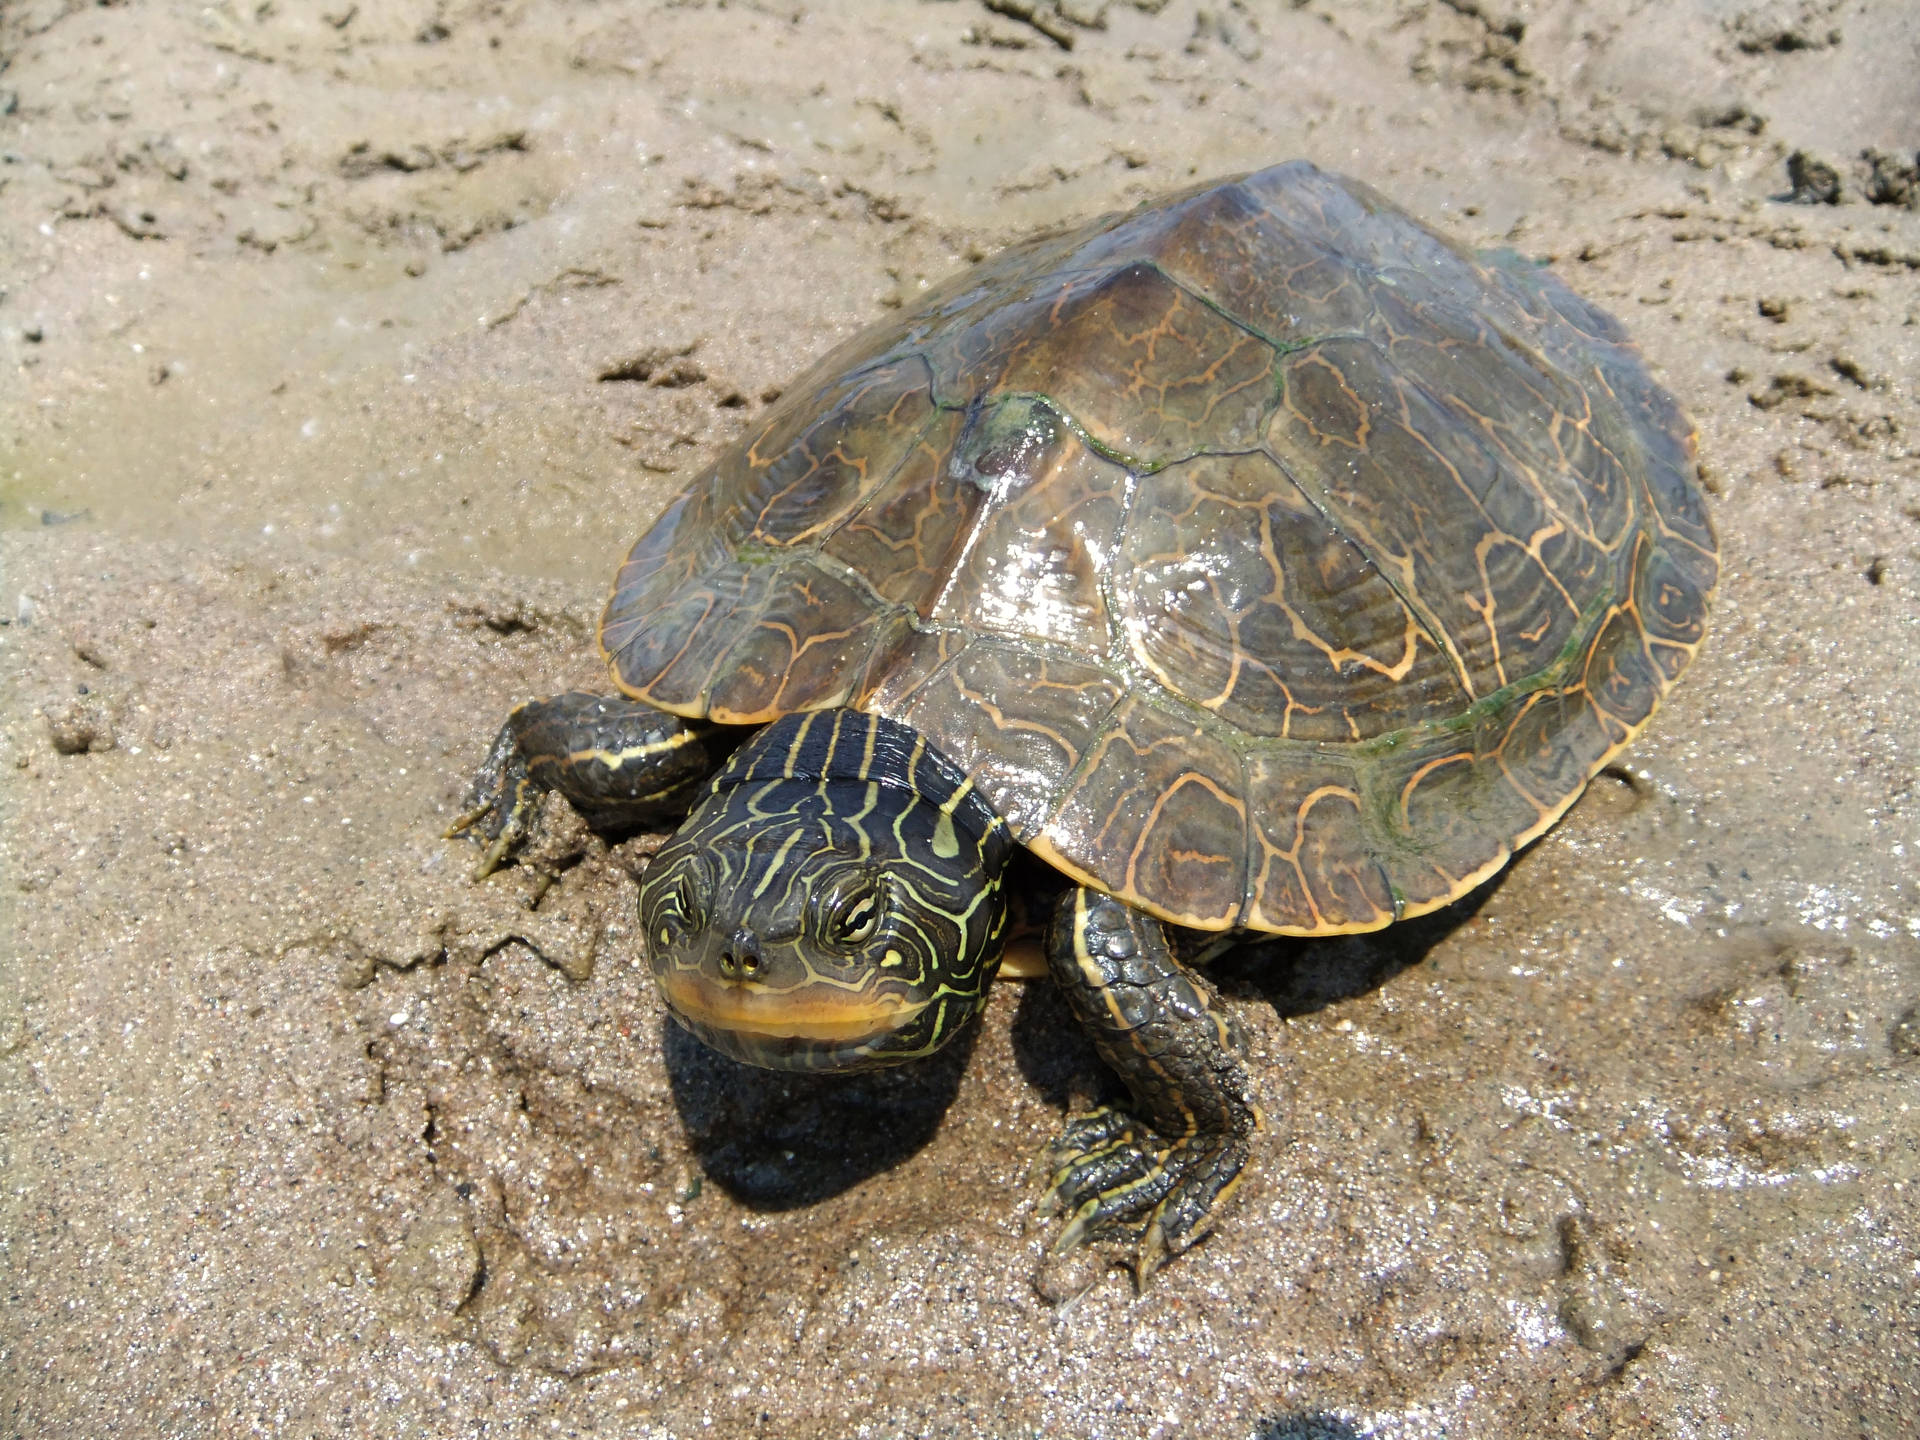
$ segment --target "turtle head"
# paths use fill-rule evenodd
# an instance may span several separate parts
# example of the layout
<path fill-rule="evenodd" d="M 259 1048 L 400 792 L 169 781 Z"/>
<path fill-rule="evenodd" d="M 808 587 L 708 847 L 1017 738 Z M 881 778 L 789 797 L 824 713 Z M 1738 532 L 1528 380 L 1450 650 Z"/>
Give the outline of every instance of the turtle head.
<path fill-rule="evenodd" d="M 980 1009 L 1001 957 L 1006 919 L 1000 878 L 1012 849 L 1003 824 L 958 771 L 907 727 L 874 716 L 842 711 L 789 717 L 770 726 L 737 753 L 678 832 L 656 856 L 641 882 L 640 911 L 652 971 L 675 1020 L 711 1046 L 736 1059 L 772 1069 L 851 1070 L 889 1065 L 930 1053 L 954 1038 Z"/>

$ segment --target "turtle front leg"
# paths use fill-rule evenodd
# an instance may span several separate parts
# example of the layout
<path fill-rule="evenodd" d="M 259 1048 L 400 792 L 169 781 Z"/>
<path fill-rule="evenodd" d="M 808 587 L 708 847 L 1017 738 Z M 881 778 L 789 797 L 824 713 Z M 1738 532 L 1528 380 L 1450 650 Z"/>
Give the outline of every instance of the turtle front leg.
<path fill-rule="evenodd" d="M 1071 1120 L 1054 1150 L 1059 1163 L 1049 1193 L 1072 1216 L 1055 1246 L 1056 1254 L 1100 1234 L 1128 1234 L 1137 1239 L 1136 1277 L 1140 1281 L 1203 1235 L 1236 1182 L 1262 1118 L 1237 1052 L 1242 1048 L 1236 1025 L 1212 994 L 1211 987 L 1173 958 L 1161 922 L 1097 891 L 1075 886 L 1059 899 L 1046 944 L 1051 973 L 1102 1056 L 1133 1092 L 1132 1107 L 1109 1107 Z"/>
<path fill-rule="evenodd" d="M 675 821 L 686 814 L 699 788 L 731 748 L 732 735 L 705 723 L 688 721 L 622 696 L 570 692 L 518 705 L 503 724 L 471 786 L 463 810 L 446 832 L 449 837 L 470 830 L 488 844 L 474 878 L 489 875 L 525 841 L 547 791 L 558 791 L 597 830 L 622 831 Z"/>

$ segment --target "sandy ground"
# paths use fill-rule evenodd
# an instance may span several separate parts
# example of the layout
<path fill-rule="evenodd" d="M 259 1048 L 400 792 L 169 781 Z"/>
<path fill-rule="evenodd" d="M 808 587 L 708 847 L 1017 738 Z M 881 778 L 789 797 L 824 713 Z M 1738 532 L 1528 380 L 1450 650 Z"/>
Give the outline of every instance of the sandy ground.
<path fill-rule="evenodd" d="M 17 2 L 0 7 L 0 788 L 5 964 L 0 986 L 0 1428 L 16 1437 L 294 1435 L 1897 1436 L 1920 1430 L 1920 810 L 1912 742 L 1920 732 L 1920 11 L 1884 0 L 900 3 Z M 1004 985 L 968 1053 L 892 1078 L 802 1083 L 721 1063 L 661 1023 L 629 930 L 638 847 L 588 853 L 544 894 L 524 869 L 470 887 L 468 848 L 436 838 L 502 712 L 518 698 L 596 679 L 589 640 L 604 580 L 634 533 L 817 353 L 1022 232 L 1296 154 L 1362 176 L 1465 239 L 1534 253 L 1626 321 L 1697 422 L 1727 565 L 1709 646 L 1643 742 L 1498 884 L 1451 911 L 1377 938 L 1279 946 L 1229 977 L 1274 1122 L 1229 1222 L 1137 1299 L 1122 1271 L 1047 1261 L 1034 1164 L 1067 1106 L 1103 1082 L 1048 989 Z"/>

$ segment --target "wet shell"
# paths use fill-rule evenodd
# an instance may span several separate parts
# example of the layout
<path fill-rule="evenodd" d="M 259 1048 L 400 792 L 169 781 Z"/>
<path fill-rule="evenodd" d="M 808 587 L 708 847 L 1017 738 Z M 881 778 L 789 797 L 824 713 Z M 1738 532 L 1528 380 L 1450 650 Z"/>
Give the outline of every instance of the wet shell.
<path fill-rule="evenodd" d="M 1364 185 L 1294 162 L 1014 247 L 946 285 L 913 314 L 851 341 L 798 383 L 751 437 L 698 479 L 633 547 L 604 616 L 601 641 L 620 688 L 669 712 L 753 724 L 796 710 L 852 705 L 910 723 L 969 773 L 1025 845 L 1066 873 L 1182 926 L 1310 934 L 1364 931 L 1444 905 L 1486 879 L 1568 807 L 1597 770 L 1641 729 L 1700 644 L 1718 556 L 1696 475 L 1691 427 L 1614 320 L 1517 255 L 1470 252 L 1437 236 Z"/>

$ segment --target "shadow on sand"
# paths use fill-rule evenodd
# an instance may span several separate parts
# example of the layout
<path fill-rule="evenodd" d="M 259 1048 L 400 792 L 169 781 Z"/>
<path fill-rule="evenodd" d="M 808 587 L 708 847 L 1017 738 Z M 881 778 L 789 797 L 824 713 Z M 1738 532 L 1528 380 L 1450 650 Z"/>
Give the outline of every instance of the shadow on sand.
<path fill-rule="evenodd" d="M 1265 936 L 1246 942 L 1204 968 L 1231 1003 L 1264 1002 L 1283 1018 L 1305 1015 L 1379 988 L 1400 973 L 1421 963 L 1431 950 L 1479 910 L 1504 881 L 1503 874 L 1444 909 L 1371 933 L 1311 939 Z M 1126 1097 L 1124 1089 L 1100 1060 L 1054 985 L 1039 983 L 1026 986 L 1013 1025 L 1012 1044 L 1023 1076 L 1053 1105 L 1070 1110 Z"/>
<path fill-rule="evenodd" d="M 1265 1000 L 1283 1018 L 1305 1015 L 1377 989 L 1398 974 L 1421 963 L 1428 953 L 1477 913 L 1506 880 L 1504 872 L 1450 906 L 1375 932 L 1319 938 L 1265 937 L 1234 950 L 1207 969 L 1211 977 L 1230 998 Z"/>
<path fill-rule="evenodd" d="M 1362 1440 L 1363 1433 L 1339 1415 L 1318 1411 L 1300 1411 L 1262 1419 L 1256 1426 L 1248 1440 Z"/>
<path fill-rule="evenodd" d="M 721 1056 L 663 1017 L 663 1048 L 672 1091 L 683 1126 L 704 1173 L 735 1199 L 757 1210 L 782 1211 L 817 1203 L 901 1162 L 928 1143 L 954 1099 L 977 1037 L 972 1028 L 936 1056 L 895 1069 L 844 1076 L 764 1071 Z M 1369 934 L 1312 940 L 1270 936 L 1241 946 L 1206 970 L 1231 1000 L 1268 1002 L 1283 1017 L 1307 1014 L 1374 989 L 1415 964 L 1478 909 L 1499 885 L 1497 880 L 1446 909 Z M 1021 1074 L 1049 1103 L 1065 1110 L 1125 1097 L 1123 1088 L 1102 1062 L 1051 983 L 1025 984 L 1012 1027 L 1012 1045 Z"/>
<path fill-rule="evenodd" d="M 930 1140 L 954 1098 L 978 1032 L 971 1027 L 935 1056 L 899 1068 L 848 1075 L 828 1075 L 762 1070 L 717 1054 L 663 1016 L 663 1049 L 672 1092 L 686 1135 L 705 1174 L 743 1204 L 764 1211 L 783 1211 L 819 1202 L 905 1160 Z"/>

